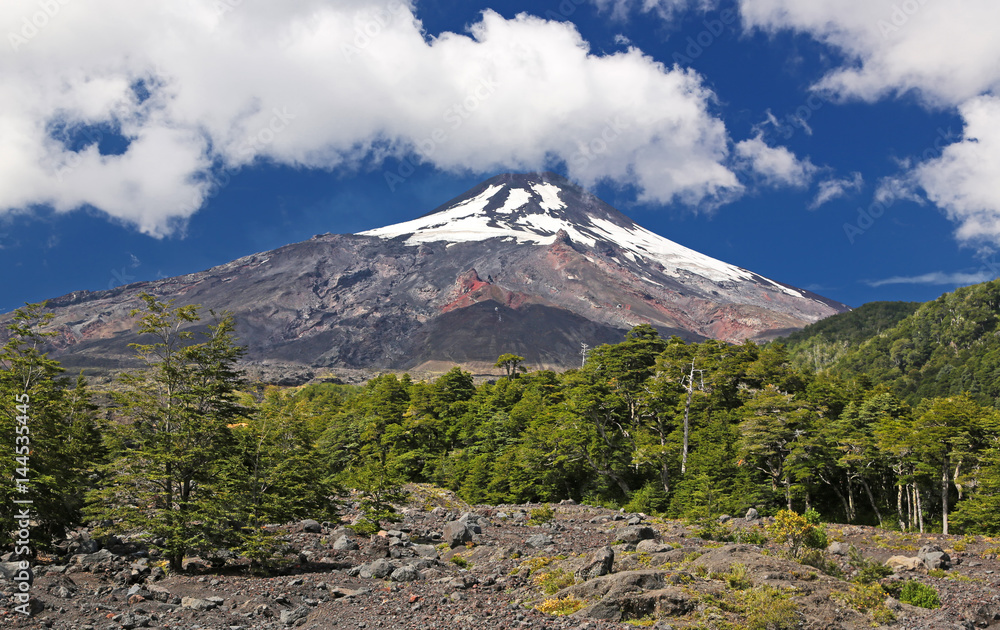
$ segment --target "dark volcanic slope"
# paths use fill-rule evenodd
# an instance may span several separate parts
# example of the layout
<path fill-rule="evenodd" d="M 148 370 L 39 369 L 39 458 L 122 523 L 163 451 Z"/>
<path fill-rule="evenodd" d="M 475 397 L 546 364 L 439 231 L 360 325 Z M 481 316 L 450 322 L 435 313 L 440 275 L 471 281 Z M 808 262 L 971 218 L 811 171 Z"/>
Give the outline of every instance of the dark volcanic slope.
<path fill-rule="evenodd" d="M 710 258 L 648 232 L 594 196 L 554 175 L 499 175 L 420 219 L 356 235 L 324 235 L 194 274 L 91 293 L 79 292 L 50 301 L 59 335 L 54 355 L 70 367 L 111 369 L 125 365 L 130 355 L 127 344 L 136 338 L 127 311 L 140 305 L 140 292 L 235 314 L 242 343 L 248 346 L 250 362 L 292 364 L 311 368 L 411 368 L 438 363 L 491 364 L 501 352 L 522 353 L 533 367 L 566 367 L 578 364 L 580 345 L 617 341 L 629 327 L 650 322 L 665 333 L 692 339 L 711 337 L 735 342 L 772 337 L 847 309 L 843 305 Z"/>

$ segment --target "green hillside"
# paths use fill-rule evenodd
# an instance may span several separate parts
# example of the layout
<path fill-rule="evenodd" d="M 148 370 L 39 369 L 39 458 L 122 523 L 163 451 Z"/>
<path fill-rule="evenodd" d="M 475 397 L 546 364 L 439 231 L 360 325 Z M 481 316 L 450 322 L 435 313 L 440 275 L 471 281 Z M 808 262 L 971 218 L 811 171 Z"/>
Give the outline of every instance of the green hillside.
<path fill-rule="evenodd" d="M 886 302 L 868 304 L 852 312 L 830 317 L 784 339 L 797 368 L 828 372 L 847 378 L 861 374 L 867 374 L 875 384 L 885 384 L 898 396 L 913 404 L 925 398 L 954 395 L 966 392 L 980 404 L 997 406 L 1000 398 L 1000 281 L 993 281 L 956 290 L 925 304 Z"/>
<path fill-rule="evenodd" d="M 846 313 L 835 315 L 815 323 L 778 341 L 786 345 L 797 367 L 813 370 L 820 370 L 828 368 L 865 341 L 890 329 L 915 312 L 922 304 L 915 302 L 872 302 Z"/>

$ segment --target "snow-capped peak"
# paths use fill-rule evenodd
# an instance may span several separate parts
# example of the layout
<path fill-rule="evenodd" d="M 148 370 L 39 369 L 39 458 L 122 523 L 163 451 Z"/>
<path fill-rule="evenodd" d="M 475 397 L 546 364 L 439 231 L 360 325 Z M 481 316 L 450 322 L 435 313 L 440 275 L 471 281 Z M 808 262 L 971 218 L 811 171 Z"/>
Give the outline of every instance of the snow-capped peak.
<path fill-rule="evenodd" d="M 362 232 L 361 235 L 392 239 L 404 237 L 406 245 L 434 242 L 459 243 L 501 238 L 525 244 L 547 245 L 552 243 L 561 229 L 573 241 L 586 246 L 611 245 L 634 263 L 643 259 L 663 264 L 665 274 L 676 276 L 692 273 L 715 282 L 740 281 L 763 281 L 788 294 L 803 298 L 802 292 L 687 248 L 643 228 L 582 189 L 557 176 L 546 175 L 502 175 L 488 181 L 431 213 L 410 221 Z"/>

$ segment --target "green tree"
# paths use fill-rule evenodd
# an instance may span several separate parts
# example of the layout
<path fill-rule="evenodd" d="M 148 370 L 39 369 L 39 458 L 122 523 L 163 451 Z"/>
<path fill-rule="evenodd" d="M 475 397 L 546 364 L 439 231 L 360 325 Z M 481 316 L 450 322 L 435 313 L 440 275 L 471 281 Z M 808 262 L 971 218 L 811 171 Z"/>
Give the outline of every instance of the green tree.
<path fill-rule="evenodd" d="M 516 378 L 519 372 L 524 374 L 527 370 L 523 365 L 524 357 L 510 353 L 506 353 L 499 356 L 493 367 L 503 368 L 508 379 Z"/>
<path fill-rule="evenodd" d="M 278 547 L 275 536 L 262 527 L 267 523 L 279 523 L 306 518 L 336 520 L 338 489 L 331 479 L 328 468 L 317 447 L 317 431 L 310 427 L 309 416 L 306 406 L 292 396 L 283 396 L 276 388 L 267 388 L 261 403 L 248 401 L 246 407 L 254 409 L 244 421 L 228 425 L 234 436 L 234 454 L 220 462 L 220 482 L 216 491 L 225 499 L 214 504 L 222 509 L 217 519 L 240 524 L 232 533 L 223 528 L 223 537 L 217 541 L 220 547 L 236 542 L 238 552 L 253 561 L 256 566 L 266 566 Z"/>
<path fill-rule="evenodd" d="M 62 375 L 64 369 L 44 351 L 47 341 L 56 334 L 45 330 L 53 315 L 43 312 L 42 304 L 29 304 L 15 312 L 6 327 L 7 339 L 0 351 L 0 435 L 15 455 L 0 460 L 0 474 L 6 480 L 27 479 L 27 484 L 9 482 L 0 486 L 0 545 L 9 543 L 15 509 L 14 500 L 30 500 L 32 518 L 37 524 L 31 529 L 35 545 L 46 548 L 68 528 L 80 522 L 83 496 L 90 484 L 90 475 L 105 455 L 96 423 L 95 409 L 84 379 L 79 378 L 74 389 Z"/>
<path fill-rule="evenodd" d="M 338 477 L 344 486 L 360 491 L 363 520 L 360 526 L 367 531 L 379 531 L 383 522 L 395 522 L 401 518 L 394 506 L 406 498 L 402 487 L 406 480 L 401 463 L 401 455 L 405 454 L 405 425 L 404 416 L 409 406 L 410 379 L 407 375 L 400 379 L 391 374 L 383 374 L 369 381 L 353 406 L 348 411 L 351 417 L 353 442 L 347 453 L 347 466 Z M 339 439 L 330 435 L 331 427 L 325 437 L 327 449 Z"/>
<path fill-rule="evenodd" d="M 977 456 L 984 448 L 986 430 L 994 424 L 992 411 L 982 408 L 967 395 L 924 400 L 918 409 L 912 436 L 916 443 L 915 448 L 923 463 L 931 469 L 936 467 L 938 472 L 942 520 L 942 533 L 949 534 L 950 490 L 962 476 L 964 470 L 977 464 Z"/>
<path fill-rule="evenodd" d="M 184 555 L 191 551 L 207 551 L 218 545 L 229 527 L 221 484 L 223 468 L 234 452 L 235 441 L 229 426 L 245 418 L 246 411 L 236 397 L 244 379 L 236 364 L 244 350 L 235 341 L 233 317 L 224 315 L 203 334 L 207 340 L 193 344 L 194 334 L 185 327 L 198 321 L 197 306 L 174 306 L 143 293 L 145 310 L 135 309 L 133 316 L 140 315 L 139 333 L 151 337 L 151 343 L 131 344 L 147 368 L 121 376 L 122 391 L 115 395 L 117 422 L 109 427 L 117 453 L 104 470 L 104 487 L 91 495 L 89 514 L 94 518 L 112 520 L 111 531 L 144 531 L 152 544 L 161 550 L 174 570 L 181 569 Z"/>
<path fill-rule="evenodd" d="M 807 403 L 795 400 L 793 396 L 782 392 L 771 385 L 755 394 L 740 411 L 743 420 L 740 424 L 740 453 L 744 460 L 767 476 L 774 491 L 783 486 L 787 510 L 792 511 L 792 479 L 789 468 L 789 455 L 793 452 L 797 438 L 812 429 L 818 413 Z"/>

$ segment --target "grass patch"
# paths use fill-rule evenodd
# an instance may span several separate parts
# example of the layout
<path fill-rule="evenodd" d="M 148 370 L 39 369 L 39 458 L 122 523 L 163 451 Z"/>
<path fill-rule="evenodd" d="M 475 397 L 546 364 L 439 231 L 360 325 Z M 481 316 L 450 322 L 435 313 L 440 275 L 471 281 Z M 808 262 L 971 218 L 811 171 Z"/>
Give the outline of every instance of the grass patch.
<path fill-rule="evenodd" d="M 929 609 L 935 609 L 940 607 L 941 603 L 937 592 L 934 588 L 913 580 L 909 580 L 900 588 L 899 600 L 906 603 L 916 606 Z"/>
<path fill-rule="evenodd" d="M 857 574 L 852 581 L 865 585 L 872 584 L 892 574 L 893 569 L 875 560 L 864 557 L 860 551 L 852 545 L 848 552 L 849 564 L 857 570 Z"/>
<path fill-rule="evenodd" d="M 472 565 L 466 558 L 458 554 L 457 554 L 450 557 L 450 562 L 461 568 L 465 569 L 471 567 Z"/>
<path fill-rule="evenodd" d="M 553 520 L 555 515 L 555 510 L 550 505 L 546 504 L 538 508 L 531 510 L 528 525 L 538 526 L 549 522 Z"/>
<path fill-rule="evenodd" d="M 547 599 L 542 603 L 536 606 L 536 609 L 544 613 L 559 616 L 569 615 L 585 607 L 586 602 L 573 596 L 568 596 L 564 598 Z"/>
<path fill-rule="evenodd" d="M 843 580 L 844 574 L 837 562 L 828 558 L 824 552 L 819 550 L 808 550 L 797 560 L 801 564 L 815 568 L 825 574 Z"/>
<path fill-rule="evenodd" d="M 556 569 L 554 570 L 537 574 L 534 578 L 534 583 L 539 586 L 543 593 L 547 595 L 552 595 L 567 587 L 574 585 L 577 582 L 572 573 L 562 569 Z"/>
<path fill-rule="evenodd" d="M 703 607 L 695 624 L 687 626 L 687 630 L 792 630 L 798 627 L 799 619 L 797 604 L 789 597 L 789 593 L 781 589 L 766 585 L 760 585 L 743 590 L 727 592 L 721 599 L 708 595 L 702 597 Z"/>
<path fill-rule="evenodd" d="M 888 595 L 879 584 L 852 584 L 850 593 L 835 592 L 832 596 L 854 609 L 870 616 L 873 621 L 878 624 L 884 624 L 889 623 L 895 619 L 895 615 L 886 607 L 885 602 Z"/>

